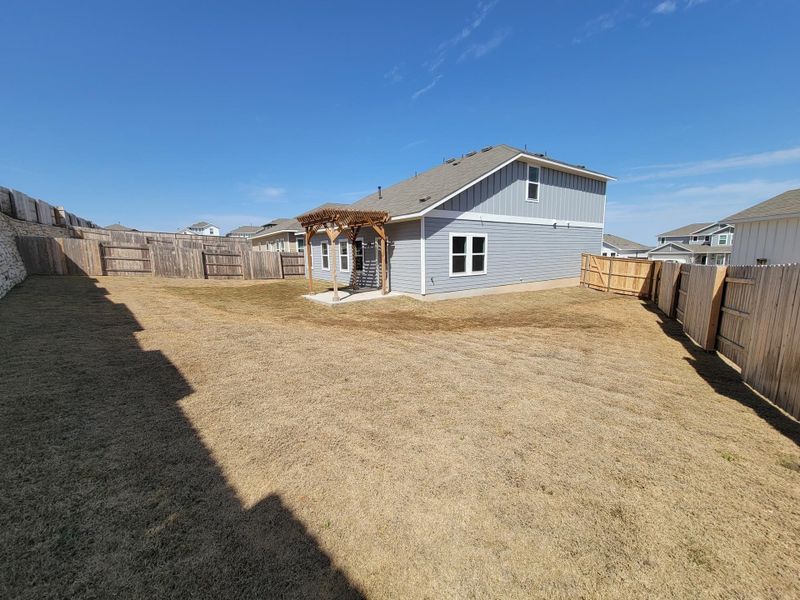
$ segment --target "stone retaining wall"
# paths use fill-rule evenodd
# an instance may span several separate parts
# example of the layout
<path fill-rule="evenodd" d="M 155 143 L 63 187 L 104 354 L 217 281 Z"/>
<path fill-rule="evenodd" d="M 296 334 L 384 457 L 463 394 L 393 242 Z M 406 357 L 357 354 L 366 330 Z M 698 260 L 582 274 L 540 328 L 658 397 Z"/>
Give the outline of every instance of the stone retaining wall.
<path fill-rule="evenodd" d="M 0 214 L 0 299 L 16 285 L 23 281 L 27 274 L 21 257 L 18 251 L 16 243 L 16 231 L 12 219 L 1 213 Z"/>

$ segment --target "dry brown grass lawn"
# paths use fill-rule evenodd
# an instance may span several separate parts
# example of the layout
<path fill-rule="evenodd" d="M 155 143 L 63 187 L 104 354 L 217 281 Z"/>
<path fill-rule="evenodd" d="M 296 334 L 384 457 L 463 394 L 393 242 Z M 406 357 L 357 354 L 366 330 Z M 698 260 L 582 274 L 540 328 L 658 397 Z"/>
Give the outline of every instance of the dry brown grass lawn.
<path fill-rule="evenodd" d="M 304 282 L 237 283 L 111 278 L 33 278 L 0 302 L 0 598 L 123 597 L 615 598 L 684 597 L 790 598 L 800 596 L 800 429 L 749 392 L 728 365 L 687 345 L 674 327 L 638 301 L 577 288 L 430 303 L 401 299 L 328 308 L 298 298 Z"/>

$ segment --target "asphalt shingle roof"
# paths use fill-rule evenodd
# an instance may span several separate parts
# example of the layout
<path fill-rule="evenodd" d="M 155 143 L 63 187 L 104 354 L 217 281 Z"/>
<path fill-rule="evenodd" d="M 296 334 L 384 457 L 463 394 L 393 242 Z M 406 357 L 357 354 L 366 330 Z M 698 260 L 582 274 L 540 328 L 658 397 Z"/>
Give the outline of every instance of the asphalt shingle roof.
<path fill-rule="evenodd" d="M 263 228 L 259 226 L 245 225 L 246 226 L 241 226 L 237 228 L 230 231 L 229 234 L 242 233 L 254 233 L 259 231 Z"/>
<path fill-rule="evenodd" d="M 724 219 L 725 222 L 738 222 L 771 217 L 779 218 L 781 217 L 800 214 L 800 188 L 789 190 L 779 195 L 748 208 Z"/>
<path fill-rule="evenodd" d="M 282 231 L 303 232 L 304 230 L 297 220 L 293 218 L 278 218 L 266 224 L 258 230 L 254 237 L 261 237 L 270 235 Z"/>
<path fill-rule="evenodd" d="M 666 232 L 658 234 L 658 237 L 677 237 L 688 236 L 697 231 L 706 228 L 714 223 L 709 222 L 707 223 L 695 223 L 691 224 Z"/>
<path fill-rule="evenodd" d="M 621 237 L 610 234 L 604 234 L 603 237 L 604 242 L 621 250 L 649 250 L 653 247 L 643 245 Z"/>
<path fill-rule="evenodd" d="M 188 227 L 190 228 L 199 229 L 203 229 L 213 225 L 209 223 L 204 221 L 203 221 L 192 224 Z"/>

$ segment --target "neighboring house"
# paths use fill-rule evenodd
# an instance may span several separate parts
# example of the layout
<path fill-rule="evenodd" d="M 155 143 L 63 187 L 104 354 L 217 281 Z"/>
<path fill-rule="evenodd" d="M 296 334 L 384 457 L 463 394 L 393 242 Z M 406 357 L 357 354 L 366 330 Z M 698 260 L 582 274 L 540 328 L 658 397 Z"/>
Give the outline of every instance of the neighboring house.
<path fill-rule="evenodd" d="M 304 252 L 304 231 L 296 219 L 286 218 L 280 218 L 266 224 L 250 237 L 252 247 L 256 250 L 287 252 Z"/>
<path fill-rule="evenodd" d="M 739 265 L 757 265 L 795 263 L 800 262 L 800 189 L 793 189 L 781 194 L 728 217 L 724 221 L 736 224 L 736 239 L 733 245 L 732 264 Z"/>
<path fill-rule="evenodd" d="M 227 233 L 225 237 L 232 237 L 248 239 L 250 238 L 258 232 L 262 230 L 262 227 L 258 226 L 246 225 L 245 226 L 241 226 Z"/>
<path fill-rule="evenodd" d="M 104 229 L 116 231 L 129 232 L 137 232 L 138 230 L 125 226 L 119 223 L 117 223 L 105 227 Z"/>
<path fill-rule="evenodd" d="M 613 178 L 578 165 L 573 165 L 505 145 L 498 145 L 452 159 L 346 206 L 343 210 L 384 211 L 390 216 L 385 228 L 388 239 L 388 275 L 391 290 L 422 294 L 448 292 L 528 282 L 579 277 L 582 252 L 596 253 L 601 249 L 607 184 Z M 342 234 L 332 246 L 324 232 L 312 237 L 312 263 L 314 279 L 331 279 L 331 261 L 336 261 L 337 280 L 347 282 L 353 268 L 360 287 L 378 286 L 381 247 L 372 228 L 362 227 L 353 245 Z"/>
<path fill-rule="evenodd" d="M 652 248 L 612 234 L 603 234 L 602 256 L 615 256 L 627 258 L 647 258 L 647 254 Z"/>
<path fill-rule="evenodd" d="M 726 222 L 715 223 L 696 223 L 684 226 L 658 235 L 659 246 L 647 252 L 650 260 L 671 261 L 694 264 L 709 264 L 722 265 L 729 264 L 734 234 L 734 227 Z"/>
<path fill-rule="evenodd" d="M 193 235 L 199 235 L 218 236 L 220 235 L 220 231 L 218 227 L 205 221 L 201 221 L 179 230 L 177 233 Z"/>

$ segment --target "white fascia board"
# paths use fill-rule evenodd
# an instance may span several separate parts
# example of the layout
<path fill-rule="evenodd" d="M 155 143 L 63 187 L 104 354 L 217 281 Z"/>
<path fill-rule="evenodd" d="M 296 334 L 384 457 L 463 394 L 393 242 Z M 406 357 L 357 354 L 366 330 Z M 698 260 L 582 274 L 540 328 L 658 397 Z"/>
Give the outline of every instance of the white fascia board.
<path fill-rule="evenodd" d="M 616 179 L 606 175 L 575 167 L 570 167 L 554 161 L 524 153 L 519 153 L 491 170 L 487 172 L 438 201 L 422 210 L 415 213 L 409 213 L 391 217 L 389 221 L 401 221 L 410 220 L 422 217 L 454 197 L 491 175 L 512 163 L 521 159 L 534 164 L 546 166 L 550 166 L 557 170 L 566 171 L 605 181 L 616 181 Z"/>
<path fill-rule="evenodd" d="M 444 218 L 456 220 L 481 221 L 490 222 L 507 223 L 528 224 L 564 227 L 573 227 L 603 229 L 603 222 L 587 222 L 562 219 L 511 216 L 477 212 L 465 212 L 441 210 L 433 210 L 425 216 Z"/>
<path fill-rule="evenodd" d="M 278 231 L 273 231 L 268 233 L 264 233 L 259 235 L 254 235 L 249 238 L 252 239 L 257 239 L 270 237 L 274 235 L 282 234 L 287 233 L 293 233 L 299 235 L 303 233 L 296 230 L 280 230 Z"/>

